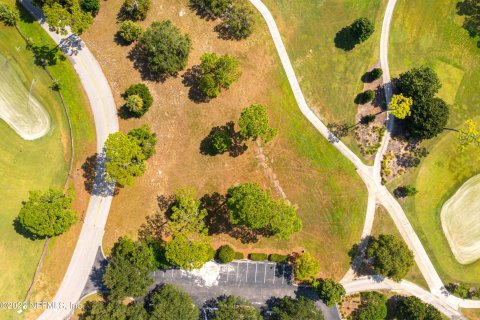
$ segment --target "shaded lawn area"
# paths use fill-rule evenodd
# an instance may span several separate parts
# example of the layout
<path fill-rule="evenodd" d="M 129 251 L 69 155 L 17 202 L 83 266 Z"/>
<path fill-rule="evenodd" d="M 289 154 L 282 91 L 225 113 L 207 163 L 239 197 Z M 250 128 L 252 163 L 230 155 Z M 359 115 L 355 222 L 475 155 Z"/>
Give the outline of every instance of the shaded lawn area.
<path fill-rule="evenodd" d="M 382 207 L 377 207 L 375 214 L 374 224 L 373 226 L 371 235 L 377 237 L 382 234 L 391 234 L 401 238 L 401 236 L 398 230 L 390 216 L 386 210 Z M 428 290 L 428 285 L 416 263 L 407 274 L 404 279 L 410 281 L 418 285 L 427 290 Z"/>
<path fill-rule="evenodd" d="M 435 69 L 443 85 L 438 95 L 451 104 L 448 127 L 460 127 L 466 119 L 473 118 L 478 121 L 480 98 L 478 91 L 480 80 L 480 49 L 476 47 L 476 43 L 461 26 L 463 19 L 456 14 L 456 0 L 409 2 L 402 0 L 397 3 L 392 24 L 390 47 L 390 67 L 393 77 L 412 67 L 427 64 Z M 403 204 L 404 209 L 444 282 L 460 281 L 478 285 L 480 281 L 480 261 L 467 265 L 461 265 L 454 258 L 441 227 L 440 213 L 443 203 L 469 178 L 480 172 L 480 151 L 472 147 L 464 152 L 456 151 L 456 133 L 449 131 L 423 143 L 430 152 L 417 169 L 413 170 L 390 184 L 389 188 L 394 189 L 397 185 L 414 184 L 419 192 L 414 198 L 407 199 Z"/>
<path fill-rule="evenodd" d="M 24 41 L 13 27 L 6 27 L 1 24 L 0 29 L 0 51 L 6 56 L 11 56 L 21 67 L 28 83 L 35 78 L 32 91 L 47 110 L 51 119 L 51 129 L 45 137 L 32 141 L 24 141 L 4 122 L 0 120 L 0 151 L 0 188 L 2 195 L 0 202 L 0 254 L 3 258 L 0 263 L 0 301 L 21 301 L 26 293 L 30 283 L 44 244 L 43 240 L 32 241 L 23 237 L 15 231 L 12 224 L 19 211 L 22 201 L 27 199 L 29 190 L 39 189 L 44 190 L 51 187 L 63 188 L 67 175 L 70 159 L 70 134 L 64 110 L 57 92 L 50 89 L 51 81 L 45 71 L 38 67 L 34 66 L 32 53 L 26 50 Z M 75 139 L 75 164 L 89 152 L 95 141 L 94 129 L 88 103 L 76 74 L 68 61 L 58 61 L 57 66 L 48 67 L 52 74 L 61 84 L 72 122 Z M 56 264 L 51 264 L 45 279 L 55 290 L 60 280 L 53 281 L 49 277 L 53 275 L 62 277 L 74 248 L 65 244 L 76 241 L 76 232 L 69 233 L 52 241 L 45 261 L 54 260 Z M 55 45 L 37 23 L 22 21 L 18 24 L 26 36 L 33 39 L 37 45 L 45 44 L 54 47 Z M 1 318 L 19 317 L 15 312 L 2 312 Z M 57 250 L 66 250 L 56 255 Z"/>

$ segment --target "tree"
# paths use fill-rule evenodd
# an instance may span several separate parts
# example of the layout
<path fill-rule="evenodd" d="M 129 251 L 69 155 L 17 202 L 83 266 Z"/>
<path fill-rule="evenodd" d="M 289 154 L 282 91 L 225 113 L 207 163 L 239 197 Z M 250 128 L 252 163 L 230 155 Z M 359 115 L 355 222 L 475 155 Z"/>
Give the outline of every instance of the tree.
<path fill-rule="evenodd" d="M 128 110 L 132 113 L 136 115 L 138 115 L 142 113 L 144 108 L 144 103 L 142 99 L 139 95 L 131 95 L 127 97 L 125 105 Z"/>
<path fill-rule="evenodd" d="M 269 120 L 268 115 L 266 110 L 266 106 L 259 104 L 253 104 L 243 110 L 239 119 L 240 133 L 245 139 L 251 138 L 255 139 L 261 137 L 265 143 L 272 140 L 278 132 L 278 130 L 274 129 L 269 126 Z"/>
<path fill-rule="evenodd" d="M 197 269 L 202 267 L 203 265 L 214 257 L 215 252 L 210 245 L 209 238 L 203 235 L 193 234 L 189 235 L 179 234 L 174 236 L 171 240 L 166 243 L 165 252 L 166 259 L 169 264 L 177 266 L 183 269 Z"/>
<path fill-rule="evenodd" d="M 382 320 L 386 319 L 387 313 L 387 301 L 384 295 L 377 292 L 366 292 L 361 294 L 361 302 L 357 310 L 354 311 L 352 315 L 353 320 Z"/>
<path fill-rule="evenodd" d="M 200 15 L 209 17 L 210 18 L 218 18 L 224 15 L 229 9 L 232 5 L 232 0 L 190 0 L 190 3 L 193 8 L 195 8 Z"/>
<path fill-rule="evenodd" d="M 440 80 L 434 70 L 427 66 L 420 66 L 422 67 L 414 68 L 402 74 L 401 73 L 396 86 L 405 97 L 411 97 L 415 103 L 423 104 L 426 100 L 431 100 L 439 90 L 441 86 Z"/>
<path fill-rule="evenodd" d="M 161 288 L 152 294 L 149 300 L 151 307 L 150 320 L 199 320 L 199 311 L 192 298 L 183 290 L 171 284 L 165 284 L 160 287 Z"/>
<path fill-rule="evenodd" d="M 140 20 L 145 20 L 146 17 L 149 10 L 151 6 L 151 0 L 125 0 L 121 9 L 121 15 L 135 21 Z"/>
<path fill-rule="evenodd" d="M 271 318 L 273 320 L 323 320 L 323 315 L 321 311 L 317 309 L 313 301 L 305 297 L 293 298 L 286 296 L 281 299 L 278 302 L 272 309 L 272 313 Z"/>
<path fill-rule="evenodd" d="M 67 27 L 69 27 L 73 34 L 80 34 L 86 30 L 93 22 L 92 13 L 83 11 L 79 4 L 78 0 L 66 1 L 64 5 L 58 2 L 46 3 L 42 8 L 46 18 L 46 21 L 51 29 L 60 34 L 65 35 L 68 33 Z"/>
<path fill-rule="evenodd" d="M 199 82 L 199 88 L 202 92 L 202 93 L 211 98 L 214 98 L 218 96 L 222 88 L 227 89 L 236 81 L 238 80 L 241 75 L 238 61 L 234 58 L 226 54 L 218 57 L 216 53 L 204 53 L 201 57 L 201 65 L 200 63 L 201 74 Z"/>
<path fill-rule="evenodd" d="M 320 270 L 319 264 L 317 260 L 307 252 L 303 254 L 303 255 L 296 259 L 295 264 L 294 270 L 295 276 L 298 280 L 303 281 L 310 281 L 314 279 Z"/>
<path fill-rule="evenodd" d="M 148 125 L 143 125 L 143 126 L 131 130 L 127 135 L 135 139 L 136 143 L 141 149 L 145 159 L 148 159 L 156 153 L 155 148 L 157 142 L 156 133 L 152 133 Z"/>
<path fill-rule="evenodd" d="M 235 257 L 235 252 L 233 248 L 228 245 L 222 245 L 217 251 L 217 258 L 223 263 L 228 263 L 233 261 Z"/>
<path fill-rule="evenodd" d="M 255 320 L 262 320 L 260 313 L 251 303 L 239 297 L 233 296 L 229 296 L 227 297 L 220 297 L 217 301 L 217 308 L 214 312 L 213 319 L 218 320 L 230 320 L 234 319 Z"/>
<path fill-rule="evenodd" d="M 358 41 L 360 43 L 364 42 L 365 41 L 372 35 L 375 30 L 375 26 L 374 25 L 368 18 L 363 17 L 354 21 L 350 27 L 350 29 L 353 35 Z"/>
<path fill-rule="evenodd" d="M 368 259 L 373 259 L 373 266 L 374 272 L 382 275 L 386 277 L 389 277 L 396 281 L 400 281 L 408 272 L 414 264 L 414 257 L 413 253 L 401 239 L 393 235 L 382 235 L 377 238 L 373 236 L 368 245 L 367 252 L 366 251 Z"/>
<path fill-rule="evenodd" d="M 1 21 L 7 26 L 12 26 L 16 25 L 16 24 L 19 19 L 19 14 L 17 10 L 11 6 L 7 4 L 3 3 L 0 3 L 0 21 Z"/>
<path fill-rule="evenodd" d="M 345 288 L 341 284 L 336 282 L 332 279 L 321 279 L 314 282 L 313 286 L 315 290 L 318 294 L 320 298 L 328 307 L 332 307 L 340 302 L 346 293 Z"/>
<path fill-rule="evenodd" d="M 432 305 L 425 304 L 418 298 L 414 296 L 410 296 L 402 299 L 397 303 L 396 312 L 397 319 L 402 320 L 439 320 L 443 319 L 439 311 L 435 309 Z"/>
<path fill-rule="evenodd" d="M 465 0 L 457 3 L 457 13 L 460 15 L 465 17 L 463 24 L 463 28 L 467 30 L 470 36 L 473 38 L 480 36 L 480 7 L 477 0 Z M 480 47 L 480 41 L 478 41 L 476 46 Z"/>
<path fill-rule="evenodd" d="M 354 102 L 358 104 L 365 104 L 370 102 L 374 100 L 375 98 L 375 92 L 372 90 L 367 90 L 357 95 Z"/>
<path fill-rule="evenodd" d="M 441 98 L 433 98 L 422 102 L 415 102 L 411 110 L 411 116 L 404 119 L 407 125 L 407 129 L 412 138 L 421 140 L 424 139 L 430 139 L 441 133 L 444 129 L 448 121 L 449 115 L 449 107 Z"/>
<path fill-rule="evenodd" d="M 274 232 L 275 236 L 281 239 L 287 240 L 295 233 L 299 232 L 302 228 L 302 221 L 298 218 L 297 213 L 295 208 L 284 201 L 280 200 L 275 203 L 274 209 L 274 213 L 270 223 L 270 229 Z"/>
<path fill-rule="evenodd" d="M 19 223 L 29 232 L 36 237 L 44 238 L 59 235 L 68 230 L 77 220 L 77 214 L 72 209 L 73 196 L 66 194 L 59 190 L 50 189 L 43 193 L 38 190 L 34 191 L 30 191 L 28 200 L 24 202 L 19 214 L 18 219 Z"/>
<path fill-rule="evenodd" d="M 145 31 L 140 38 L 139 43 L 139 47 L 148 63 L 148 71 L 152 73 L 163 74 L 173 74 L 185 68 L 191 48 L 191 41 L 189 36 L 182 34 L 179 28 L 174 25 L 171 21 L 166 20 L 159 22 L 157 21 L 152 23 L 150 28 Z"/>
<path fill-rule="evenodd" d="M 170 231 L 174 234 L 182 233 L 187 234 L 195 233 L 206 234 L 208 230 L 206 228 L 204 220 L 207 215 L 207 210 L 202 208 L 199 200 L 196 199 L 196 190 L 192 187 L 183 187 L 176 190 L 175 201 L 171 209 L 170 221 L 169 225 Z"/>
<path fill-rule="evenodd" d="M 253 33 L 255 22 L 254 15 L 253 11 L 249 8 L 242 6 L 234 5 L 230 10 L 226 12 L 221 22 L 217 28 L 223 38 L 239 40 L 247 38 Z"/>
<path fill-rule="evenodd" d="M 133 184 L 134 178 L 141 175 L 145 172 L 145 154 L 135 138 L 120 132 L 109 134 L 105 144 L 105 152 L 107 159 L 105 166 L 106 172 L 106 179 L 111 182 L 115 181 L 120 185 L 124 186 Z"/>
<path fill-rule="evenodd" d="M 81 3 L 81 8 L 86 12 L 90 12 L 93 17 L 94 17 L 98 14 L 100 7 L 100 5 L 99 0 L 82 0 Z"/>
<path fill-rule="evenodd" d="M 135 116 L 140 117 L 148 111 L 151 106 L 153 102 L 153 98 L 148 88 L 145 84 L 140 83 L 132 85 L 125 90 L 124 96 L 128 102 L 128 98 L 132 96 L 138 96 L 142 99 L 143 103 L 141 108 L 129 109 Z"/>
<path fill-rule="evenodd" d="M 130 20 L 126 20 L 121 23 L 119 30 L 119 35 L 123 40 L 127 42 L 131 42 L 135 41 L 139 38 L 143 31 L 141 26 L 134 22 Z"/>
<path fill-rule="evenodd" d="M 477 145 L 475 146 L 480 147 L 480 133 L 478 129 L 477 124 L 474 120 L 470 119 L 469 119 L 465 121 L 464 127 L 459 130 L 458 141 L 458 148 L 460 151 L 464 151 L 469 145 Z"/>
<path fill-rule="evenodd" d="M 388 111 L 389 109 L 390 114 L 399 119 L 404 119 L 409 116 L 411 115 L 411 108 L 413 104 L 413 100 L 412 98 L 403 96 L 403 94 L 399 94 L 397 95 L 393 95 L 393 96 L 388 106 Z"/>
<path fill-rule="evenodd" d="M 117 302 L 88 301 L 87 301 L 84 306 L 82 314 L 80 314 L 79 319 L 82 320 L 146 320 L 148 319 L 147 313 L 141 304 L 131 303 L 127 305 Z"/>
<path fill-rule="evenodd" d="M 210 142 L 211 146 L 216 154 L 221 154 L 229 150 L 233 143 L 233 140 L 230 134 L 227 130 L 223 129 L 222 130 L 218 130 L 212 134 L 210 138 Z"/>
<path fill-rule="evenodd" d="M 394 193 L 395 197 L 400 198 L 404 198 L 408 196 L 413 196 L 417 194 L 418 193 L 417 189 L 413 186 L 409 185 L 404 185 L 406 186 L 401 186 L 396 188 L 393 193 Z"/>
<path fill-rule="evenodd" d="M 124 237 L 119 239 L 115 244 L 112 249 L 111 255 L 103 279 L 104 285 L 109 289 L 109 301 L 120 301 L 126 297 L 138 297 L 143 295 L 147 292 L 147 288 L 153 283 L 153 279 L 150 277 L 149 272 L 154 270 L 155 264 L 155 258 L 152 249 L 144 242 L 135 242 L 128 238 Z"/>

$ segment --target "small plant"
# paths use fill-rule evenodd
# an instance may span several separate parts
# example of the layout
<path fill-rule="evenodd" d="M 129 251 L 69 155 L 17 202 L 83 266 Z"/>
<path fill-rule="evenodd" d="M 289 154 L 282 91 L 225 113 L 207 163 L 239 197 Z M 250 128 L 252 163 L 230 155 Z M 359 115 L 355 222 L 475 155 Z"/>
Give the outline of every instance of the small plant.
<path fill-rule="evenodd" d="M 233 248 L 228 245 L 223 245 L 225 246 L 222 246 L 218 249 L 216 254 L 218 259 L 219 260 L 223 263 L 228 263 L 233 261 L 235 257 L 235 252 Z"/>
<path fill-rule="evenodd" d="M 367 90 L 363 92 L 359 94 L 358 94 L 354 101 L 357 104 L 365 104 L 370 102 L 374 100 L 375 96 L 375 92 L 372 90 Z"/>
<path fill-rule="evenodd" d="M 263 261 L 268 260 L 268 255 L 264 253 L 253 253 L 249 254 L 249 259 L 255 261 Z"/>
<path fill-rule="evenodd" d="M 289 256 L 287 255 L 274 254 L 270 254 L 268 258 L 268 260 L 272 262 L 283 263 L 288 263 L 289 259 Z"/>
<path fill-rule="evenodd" d="M 118 35 L 125 41 L 130 43 L 137 40 L 140 36 L 142 33 L 142 28 L 136 23 L 130 20 L 126 20 L 122 22 L 120 26 Z"/>

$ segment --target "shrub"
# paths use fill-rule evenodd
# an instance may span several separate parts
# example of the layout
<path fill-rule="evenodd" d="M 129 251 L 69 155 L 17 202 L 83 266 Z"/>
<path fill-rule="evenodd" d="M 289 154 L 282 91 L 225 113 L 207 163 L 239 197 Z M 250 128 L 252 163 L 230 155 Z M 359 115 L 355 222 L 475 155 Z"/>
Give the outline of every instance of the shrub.
<path fill-rule="evenodd" d="M 122 7 L 121 12 L 122 16 L 127 17 L 128 17 L 132 20 L 144 20 L 146 17 L 149 10 L 151 6 L 151 0 L 125 0 Z"/>
<path fill-rule="evenodd" d="M 408 185 L 404 186 L 401 186 L 396 188 L 393 192 L 394 196 L 397 198 L 404 198 L 408 196 L 413 196 L 417 194 L 418 193 L 417 189 L 414 186 Z"/>
<path fill-rule="evenodd" d="M 235 252 L 234 257 L 235 260 L 239 260 L 244 259 L 244 254 L 241 252 Z"/>
<path fill-rule="evenodd" d="M 130 20 L 126 20 L 121 23 L 119 31 L 119 35 L 124 41 L 128 42 L 132 42 L 138 39 L 140 36 L 142 32 L 142 28 L 136 23 Z"/>
<path fill-rule="evenodd" d="M 358 104 L 365 104 L 372 101 L 375 97 L 375 92 L 372 90 L 367 90 L 363 92 L 357 95 L 357 96 L 355 99 L 355 103 Z"/>
<path fill-rule="evenodd" d="M 219 260 L 223 263 L 228 263 L 234 260 L 235 256 L 235 252 L 232 247 L 229 246 L 229 245 L 226 245 L 222 246 L 218 249 L 216 254 L 218 259 Z"/>
<path fill-rule="evenodd" d="M 8 5 L 4 3 L 0 3 L 0 21 L 2 21 L 5 25 L 10 26 L 14 26 L 18 20 L 19 19 L 19 15 L 17 10 Z"/>
<path fill-rule="evenodd" d="M 217 26 L 217 30 L 223 38 L 239 40 L 244 39 L 250 36 L 253 32 L 254 25 L 255 21 L 254 18 L 254 14 L 252 10 L 244 6 L 233 6 L 225 15 L 222 22 Z"/>
<path fill-rule="evenodd" d="M 297 279 L 301 281 L 310 281 L 314 279 L 320 270 L 319 264 L 317 260 L 307 252 L 295 260 L 295 265 L 294 272 Z"/>
<path fill-rule="evenodd" d="M 261 261 L 268 260 L 268 255 L 263 253 L 253 253 L 249 254 L 249 259 L 255 261 Z"/>
<path fill-rule="evenodd" d="M 99 0 L 82 0 L 81 3 L 81 7 L 85 12 L 89 12 L 93 15 L 91 16 L 95 16 L 98 14 L 100 7 L 100 5 Z"/>
<path fill-rule="evenodd" d="M 138 117 L 146 113 L 152 104 L 153 102 L 153 98 L 148 88 L 145 84 L 141 84 L 136 84 L 132 85 L 125 91 L 124 96 L 127 100 L 128 102 L 128 98 L 132 96 L 139 96 L 143 102 L 143 106 L 137 111 L 130 110 Z"/>
<path fill-rule="evenodd" d="M 369 72 L 369 79 L 372 81 L 378 80 L 383 74 L 383 70 L 380 68 L 374 68 L 373 70 Z"/>
<path fill-rule="evenodd" d="M 274 254 L 270 254 L 268 258 L 269 261 L 280 263 L 288 263 L 289 259 L 289 256 L 287 255 Z"/>

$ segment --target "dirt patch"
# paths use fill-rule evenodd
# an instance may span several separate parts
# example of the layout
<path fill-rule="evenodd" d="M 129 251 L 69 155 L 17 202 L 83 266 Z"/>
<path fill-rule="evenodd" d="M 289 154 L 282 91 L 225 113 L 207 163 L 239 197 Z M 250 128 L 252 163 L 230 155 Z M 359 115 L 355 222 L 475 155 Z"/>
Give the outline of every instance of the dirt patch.
<path fill-rule="evenodd" d="M 410 142 L 400 138 L 392 138 L 389 144 L 381 164 L 381 171 L 383 184 L 384 183 L 388 182 L 406 173 L 410 169 L 416 167 L 420 164 L 421 159 L 427 156 L 428 152 L 425 147 L 421 146 L 419 142 Z"/>

